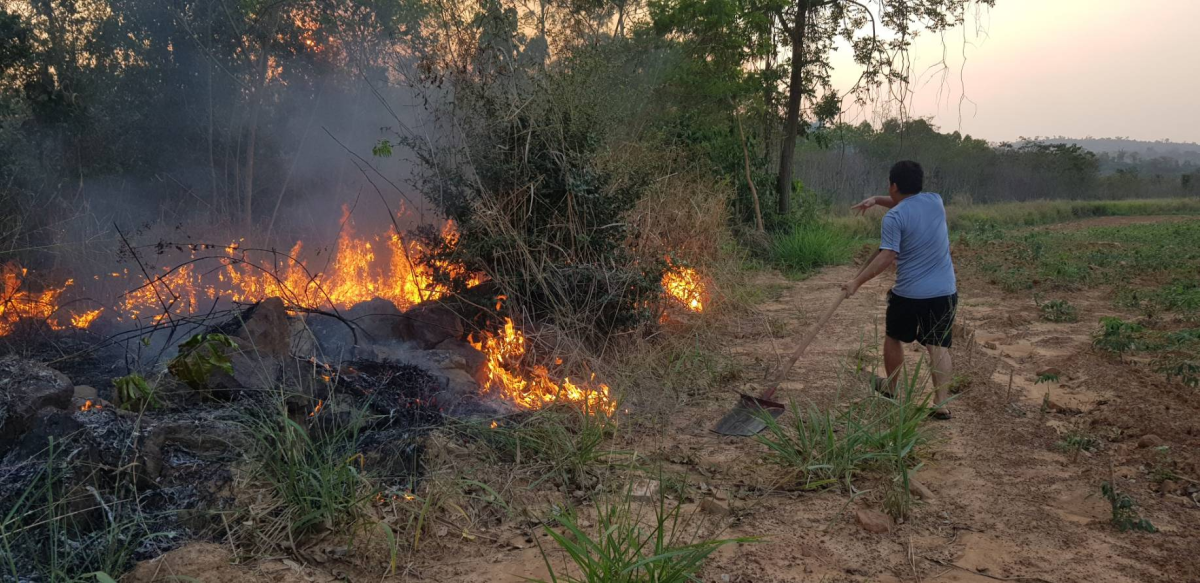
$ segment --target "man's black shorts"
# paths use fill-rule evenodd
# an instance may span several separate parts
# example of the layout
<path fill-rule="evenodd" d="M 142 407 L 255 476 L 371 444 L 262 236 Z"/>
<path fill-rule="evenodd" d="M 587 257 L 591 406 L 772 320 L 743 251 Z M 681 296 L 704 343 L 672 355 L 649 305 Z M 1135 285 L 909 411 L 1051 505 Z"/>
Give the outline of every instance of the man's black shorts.
<path fill-rule="evenodd" d="M 902 297 L 889 291 L 885 325 L 886 335 L 902 342 L 908 343 L 916 341 L 925 346 L 939 346 L 948 348 L 952 346 L 952 330 L 957 304 L 957 294 L 926 299 L 914 299 Z"/>

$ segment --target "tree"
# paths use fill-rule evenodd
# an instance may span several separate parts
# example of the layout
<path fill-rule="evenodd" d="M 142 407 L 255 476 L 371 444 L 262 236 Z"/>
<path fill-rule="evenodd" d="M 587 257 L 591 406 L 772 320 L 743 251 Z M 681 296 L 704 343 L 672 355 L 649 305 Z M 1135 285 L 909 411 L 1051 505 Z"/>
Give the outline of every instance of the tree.
<path fill-rule="evenodd" d="M 897 58 L 910 47 L 913 38 L 921 31 L 938 32 L 965 22 L 967 7 L 971 5 L 995 5 L 993 0 L 797 0 L 784 20 L 792 50 L 787 103 L 777 183 L 779 214 L 789 214 L 795 158 L 795 143 L 800 134 L 801 106 L 804 96 L 813 94 L 814 83 L 805 76 L 812 76 L 828 93 L 829 52 L 835 37 L 845 38 L 853 48 L 855 61 L 863 68 L 863 75 L 854 91 L 862 91 L 888 83 L 905 84 L 907 78 L 906 59 Z"/>

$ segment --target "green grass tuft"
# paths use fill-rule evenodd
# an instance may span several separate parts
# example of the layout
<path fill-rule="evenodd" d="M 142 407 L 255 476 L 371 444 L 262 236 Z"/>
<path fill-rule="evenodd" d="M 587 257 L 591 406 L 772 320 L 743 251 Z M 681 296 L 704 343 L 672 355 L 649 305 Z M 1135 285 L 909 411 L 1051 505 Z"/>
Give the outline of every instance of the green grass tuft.
<path fill-rule="evenodd" d="M 697 580 L 696 573 L 709 555 L 726 544 L 754 542 L 753 538 L 721 539 L 696 539 L 695 513 L 684 516 L 681 505 L 668 503 L 665 494 L 660 491 L 651 517 L 643 505 L 633 503 L 631 493 L 628 488 L 624 496 L 614 501 L 602 502 L 596 505 L 597 520 L 593 527 L 585 527 L 572 512 L 561 512 L 543 529 L 566 555 L 578 574 L 558 574 L 554 569 L 547 549 L 539 547 L 553 583 L 689 583 Z"/>
<path fill-rule="evenodd" d="M 772 239 L 770 251 L 772 262 L 791 277 L 803 277 L 819 267 L 848 263 L 852 258 L 856 243 L 855 239 L 841 229 L 822 223 L 795 226 L 790 232 L 776 236 Z"/>

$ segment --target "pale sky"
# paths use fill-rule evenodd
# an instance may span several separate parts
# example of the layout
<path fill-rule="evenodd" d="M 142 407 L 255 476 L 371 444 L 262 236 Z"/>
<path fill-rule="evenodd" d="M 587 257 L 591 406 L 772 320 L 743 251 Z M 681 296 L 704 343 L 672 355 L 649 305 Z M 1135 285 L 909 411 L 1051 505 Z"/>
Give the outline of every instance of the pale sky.
<path fill-rule="evenodd" d="M 930 117 L 944 131 L 958 131 L 993 141 L 1010 141 L 1022 136 L 1127 137 L 1144 140 L 1200 141 L 1200 0 L 996 0 L 996 6 L 982 13 L 977 23 L 968 18 L 965 49 L 967 61 L 963 70 L 964 30 L 956 29 L 942 36 L 925 34 L 917 40 L 911 52 L 915 94 L 909 116 Z M 844 48 L 834 53 L 834 85 L 845 91 L 860 74 Z M 847 102 L 846 122 L 875 121 L 884 110 L 877 105 L 865 111 Z M 944 49 L 949 69 L 945 75 L 931 67 L 941 61 Z"/>

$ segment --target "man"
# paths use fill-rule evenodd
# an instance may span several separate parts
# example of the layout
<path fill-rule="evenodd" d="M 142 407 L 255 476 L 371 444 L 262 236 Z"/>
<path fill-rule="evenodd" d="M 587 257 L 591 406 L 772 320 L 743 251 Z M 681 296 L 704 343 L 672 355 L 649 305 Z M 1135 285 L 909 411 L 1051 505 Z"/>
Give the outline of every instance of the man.
<path fill-rule="evenodd" d="M 935 391 L 936 409 L 932 415 L 938 419 L 950 419 L 950 413 L 946 406 L 952 371 L 949 349 L 952 343 L 951 331 L 957 304 L 956 278 L 949 248 L 949 239 L 944 206 L 940 195 L 923 191 L 923 169 L 917 162 L 900 160 L 891 169 L 889 175 L 889 195 L 869 198 L 851 208 L 862 214 L 874 206 L 890 208 L 882 220 L 880 253 L 859 276 L 842 286 L 848 297 L 895 262 L 897 270 L 895 284 L 888 293 L 885 327 L 884 362 L 888 380 L 877 379 L 876 388 L 882 392 L 894 394 L 898 372 L 904 365 L 903 343 L 919 342 L 928 349 Z"/>

